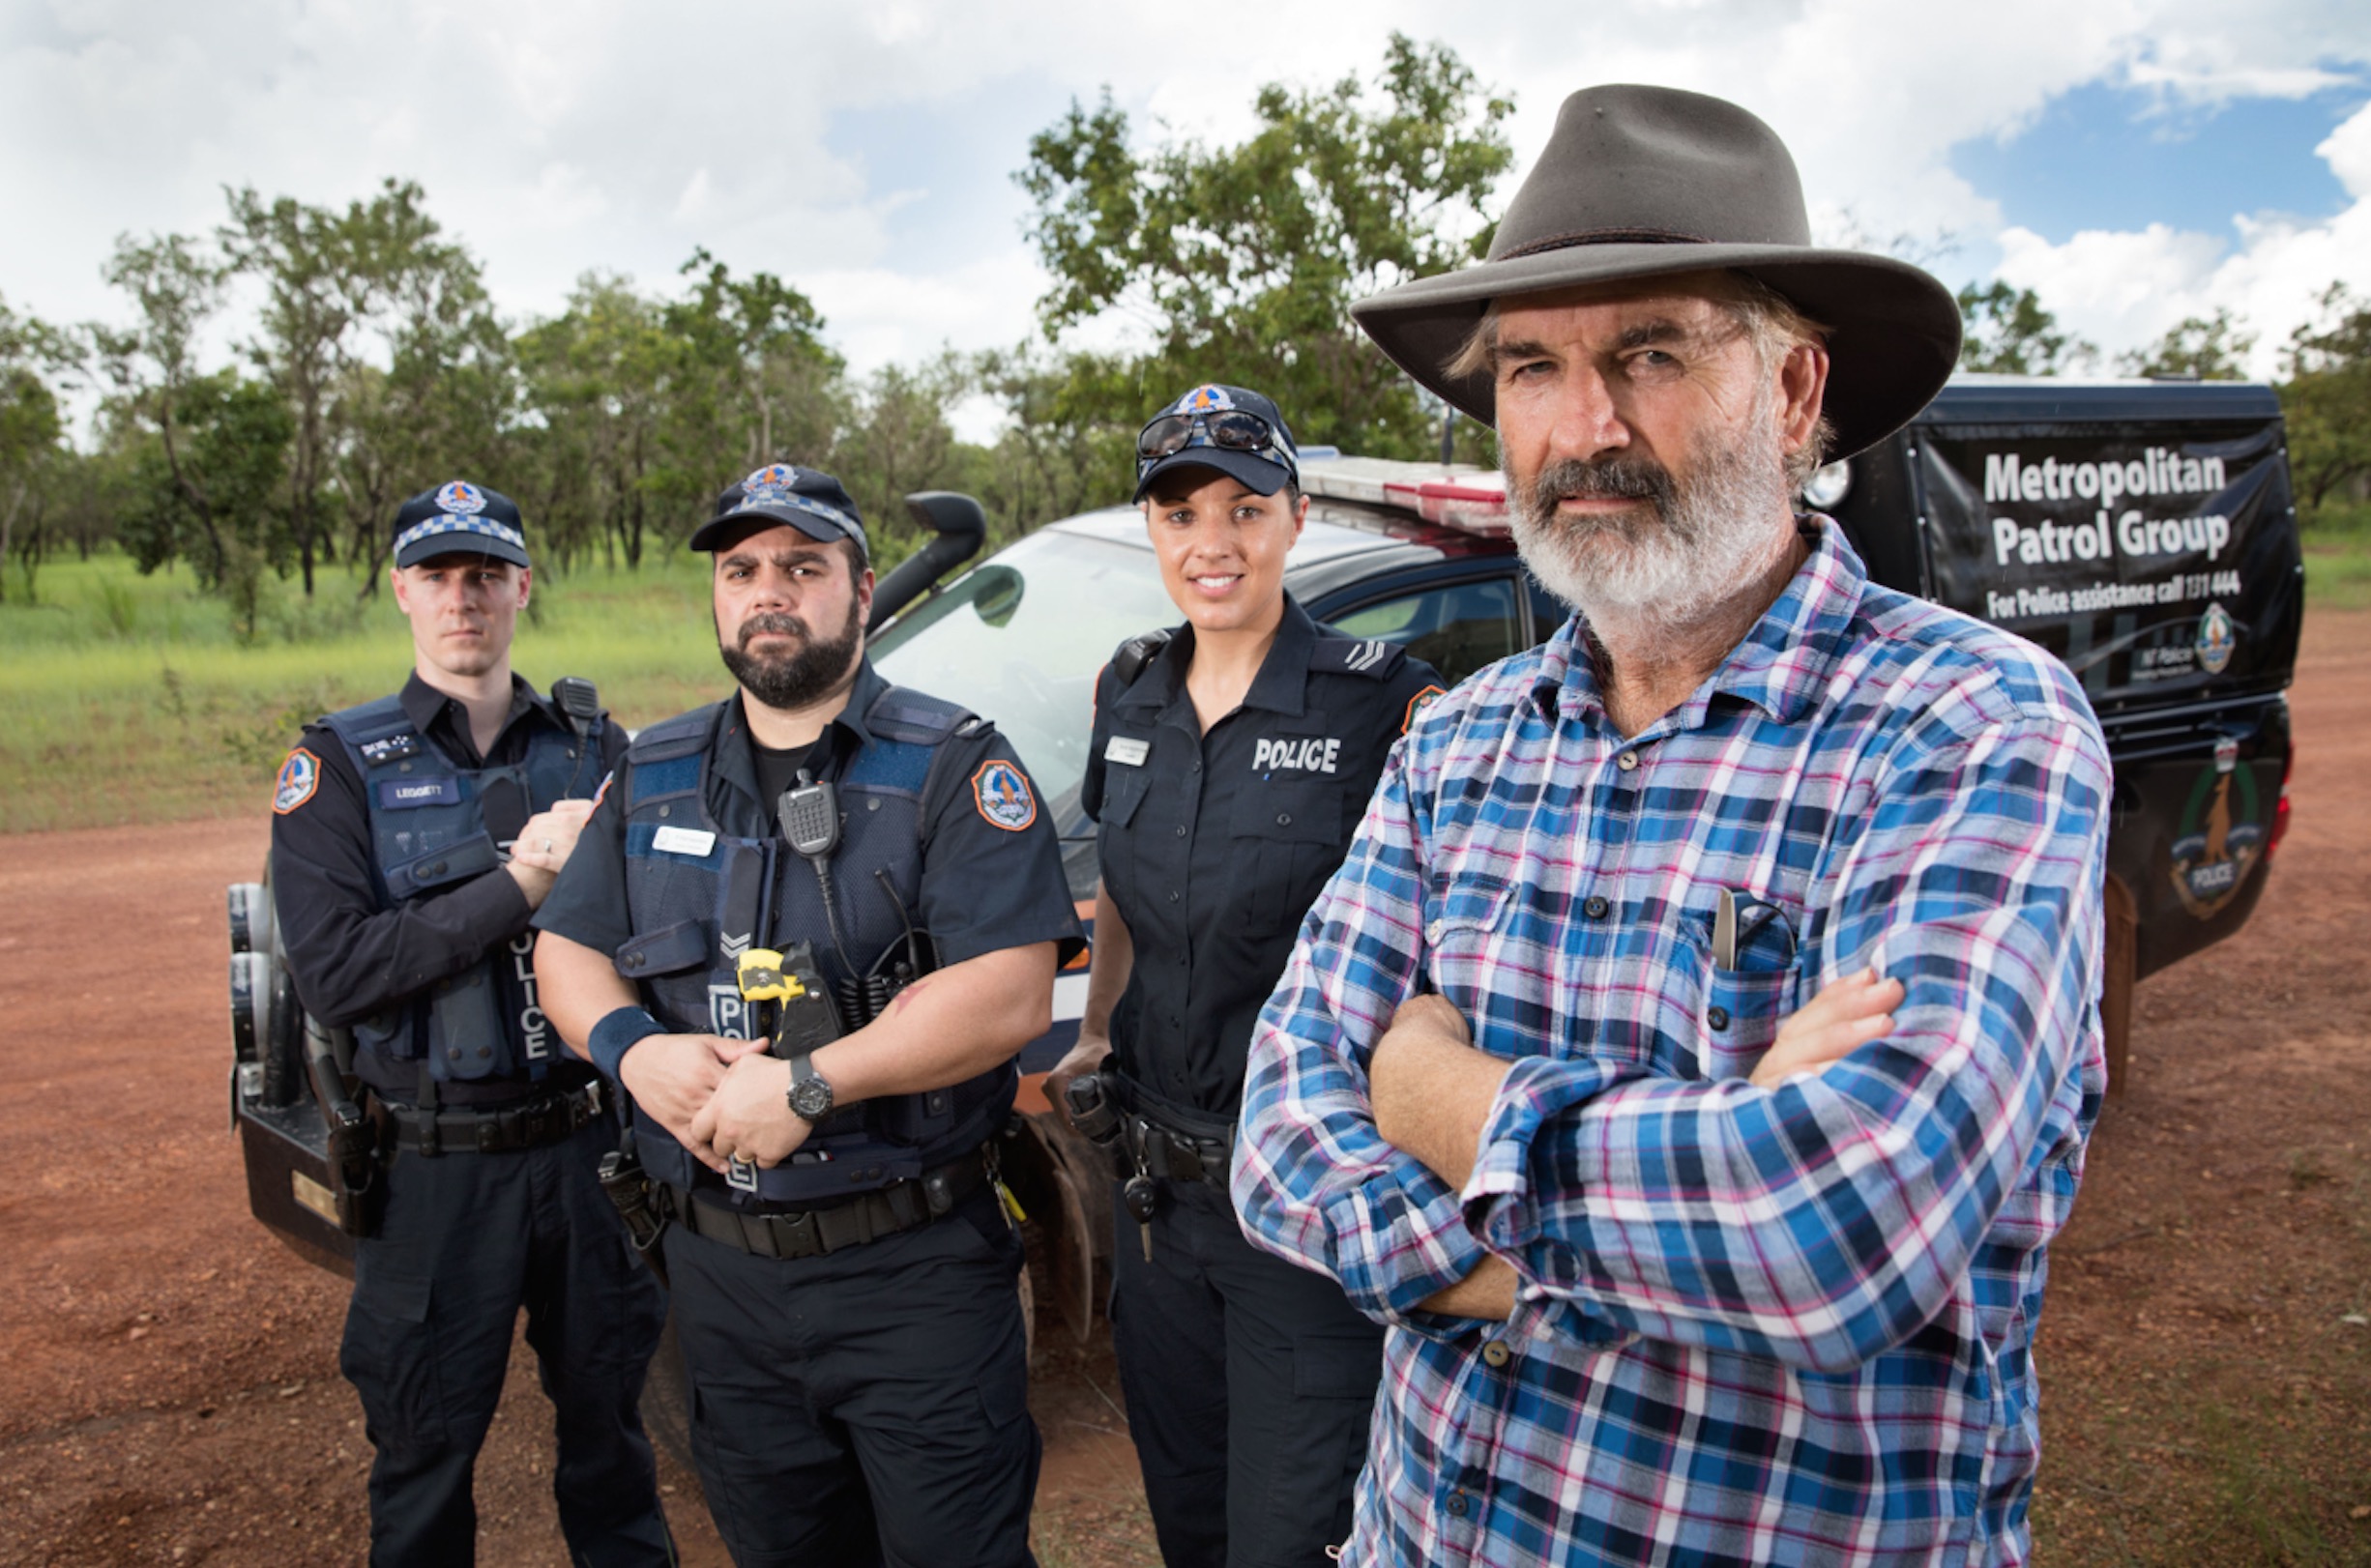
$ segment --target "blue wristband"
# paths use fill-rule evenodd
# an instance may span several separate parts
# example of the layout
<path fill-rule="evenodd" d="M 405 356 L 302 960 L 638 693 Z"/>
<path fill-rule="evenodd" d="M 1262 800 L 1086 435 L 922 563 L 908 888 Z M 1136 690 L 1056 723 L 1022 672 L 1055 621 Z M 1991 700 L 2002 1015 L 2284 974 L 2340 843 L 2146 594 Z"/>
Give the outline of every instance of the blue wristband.
<path fill-rule="evenodd" d="M 622 1060 L 632 1046 L 648 1036 L 665 1032 L 664 1027 L 643 1007 L 629 1005 L 617 1008 L 604 1015 L 591 1030 L 587 1043 L 588 1054 L 600 1071 L 612 1081 L 621 1083 Z"/>

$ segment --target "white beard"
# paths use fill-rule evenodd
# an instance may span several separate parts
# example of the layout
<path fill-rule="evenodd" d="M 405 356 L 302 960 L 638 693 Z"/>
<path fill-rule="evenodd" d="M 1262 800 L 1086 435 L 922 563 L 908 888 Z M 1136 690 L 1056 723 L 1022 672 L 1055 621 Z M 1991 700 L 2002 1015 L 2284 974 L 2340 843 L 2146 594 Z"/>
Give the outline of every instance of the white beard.
<path fill-rule="evenodd" d="M 1791 515 L 1791 490 L 1771 408 L 1771 392 L 1765 388 L 1737 443 L 1710 452 L 1686 475 L 1668 474 L 1658 494 L 1640 498 L 1638 511 L 1581 523 L 1560 518 L 1554 509 L 1560 486 L 1577 486 L 1569 473 L 1590 465 L 1553 464 L 1542 476 L 1559 480 L 1544 497 L 1537 479 L 1526 486 L 1507 473 L 1513 535 L 1521 557 L 1538 581 L 1595 626 L 1676 629 L 1699 624 L 1752 587 L 1771 564 L 1779 533 Z"/>

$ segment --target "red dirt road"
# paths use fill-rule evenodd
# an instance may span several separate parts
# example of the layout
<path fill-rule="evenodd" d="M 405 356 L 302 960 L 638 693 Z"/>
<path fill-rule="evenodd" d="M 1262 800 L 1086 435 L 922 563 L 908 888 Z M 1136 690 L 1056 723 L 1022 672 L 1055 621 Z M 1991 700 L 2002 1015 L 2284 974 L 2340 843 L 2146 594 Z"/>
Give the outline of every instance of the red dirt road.
<path fill-rule="evenodd" d="M 249 1218 L 235 1142 L 227 1135 L 224 884 L 257 874 L 267 834 L 259 819 L 0 838 L 0 1563 L 325 1564 L 362 1560 L 367 1455 L 355 1399 L 335 1369 L 345 1285 L 295 1259 Z M 2371 1561 L 2371 1059 L 2360 999 L 2371 898 L 2371 615 L 2310 616 L 2294 700 L 2300 749 L 2293 828 L 2257 917 L 2240 938 L 2144 984 L 2138 997 L 2131 1089 L 2107 1108 L 2074 1223 L 2057 1250 L 2039 1350 L 2048 1405 L 2036 1532 L 2044 1562 Z M 1047 1320 L 1034 1402 L 1050 1447 L 1040 1507 L 1040 1554 L 1068 1563 L 1153 1561 L 1107 1350 L 1077 1352 Z M 478 1476 L 484 1563 L 564 1562 L 549 1503 L 547 1408 L 522 1351 Z M 667 1470 L 688 1563 L 724 1561 L 688 1478 Z"/>

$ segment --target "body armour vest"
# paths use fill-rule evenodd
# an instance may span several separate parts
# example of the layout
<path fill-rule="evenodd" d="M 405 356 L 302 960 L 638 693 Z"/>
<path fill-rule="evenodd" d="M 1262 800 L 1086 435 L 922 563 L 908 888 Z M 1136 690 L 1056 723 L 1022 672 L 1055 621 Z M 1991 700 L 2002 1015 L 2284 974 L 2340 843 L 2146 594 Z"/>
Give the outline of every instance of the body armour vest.
<path fill-rule="evenodd" d="M 535 725 L 522 764 L 463 769 L 420 733 L 394 695 L 329 715 L 321 722 L 341 740 L 364 785 L 381 901 L 387 909 L 487 873 L 502 862 L 483 815 L 484 793 L 499 780 L 511 780 L 536 813 L 563 799 L 585 796 L 599 771 L 597 740 Z M 354 1026 L 357 1048 L 416 1068 L 424 1060 L 432 1081 L 454 1082 L 542 1078 L 564 1047 L 540 1007 L 532 968 L 533 929 L 465 970 Z"/>
<path fill-rule="evenodd" d="M 619 974 L 639 985 L 654 1016 L 670 1031 L 759 1038 L 761 1022 L 740 999 L 734 968 L 742 951 L 807 942 L 837 1003 L 843 1033 L 865 1021 L 850 1015 L 850 999 L 910 950 L 921 887 L 922 801 L 946 741 L 971 719 L 960 708 L 892 686 L 880 692 L 862 717 L 870 739 L 846 761 L 835 781 L 843 831 L 829 863 L 844 963 L 830 931 L 820 879 L 779 837 L 771 805 L 714 776 L 714 758 L 730 702 L 702 709 L 641 732 L 629 750 L 625 876 L 634 935 L 615 955 Z M 811 1204 L 875 1190 L 968 1153 L 981 1145 L 1009 1115 L 1018 1078 L 1009 1063 L 951 1088 L 842 1107 L 818 1124 L 792 1158 L 737 1189 L 767 1203 Z M 725 1179 L 692 1158 L 660 1124 L 637 1114 L 637 1145 L 649 1175 L 681 1188 L 725 1186 Z"/>

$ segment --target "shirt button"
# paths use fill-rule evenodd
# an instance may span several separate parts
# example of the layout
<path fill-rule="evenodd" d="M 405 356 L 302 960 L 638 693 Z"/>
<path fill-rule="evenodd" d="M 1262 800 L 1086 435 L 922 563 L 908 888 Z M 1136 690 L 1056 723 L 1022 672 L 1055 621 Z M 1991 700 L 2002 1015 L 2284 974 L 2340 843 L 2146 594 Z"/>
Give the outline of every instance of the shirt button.
<path fill-rule="evenodd" d="M 1625 750 L 1617 757 L 1617 763 L 1620 769 L 1626 772 L 1634 770 L 1639 765 L 1639 759 L 1635 750 Z"/>
<path fill-rule="evenodd" d="M 1178 824 L 1174 830 L 1176 837 L 1183 838 L 1187 836 L 1188 829 L 1186 824 Z"/>
<path fill-rule="evenodd" d="M 1463 1518 L 1469 1510 L 1469 1500 L 1467 1495 L 1460 1491 L 1452 1494 L 1447 1503 L 1448 1511 L 1455 1517 Z"/>
<path fill-rule="evenodd" d="M 1445 932 L 1444 921 L 1434 920 L 1427 925 L 1425 934 L 1428 944 L 1438 947 Z"/>
<path fill-rule="evenodd" d="M 1199 772 L 1201 769 L 1201 764 L 1199 759 L 1195 759 L 1189 762 L 1189 772 Z"/>
<path fill-rule="evenodd" d="M 1707 1022 L 1713 1031 L 1726 1031 L 1732 1019 L 1727 1009 L 1719 1006 L 1712 1006 L 1707 1013 Z"/>
<path fill-rule="evenodd" d="M 1169 902 L 1176 903 L 1180 901 L 1182 897 L 1181 891 L 1177 889 L 1171 889 L 1168 894 Z"/>
<path fill-rule="evenodd" d="M 1491 1340 L 1482 1347 L 1481 1355 L 1486 1364 L 1495 1369 L 1505 1367 L 1512 1357 L 1509 1349 L 1503 1341 Z"/>
<path fill-rule="evenodd" d="M 1585 900 L 1583 910 L 1586 916 L 1592 919 L 1604 919 L 1610 912 L 1610 902 L 1603 897 L 1593 895 Z"/>
<path fill-rule="evenodd" d="M 1279 813 L 1276 818 L 1276 824 L 1281 827 L 1289 827 L 1293 819 L 1289 813 Z"/>

